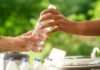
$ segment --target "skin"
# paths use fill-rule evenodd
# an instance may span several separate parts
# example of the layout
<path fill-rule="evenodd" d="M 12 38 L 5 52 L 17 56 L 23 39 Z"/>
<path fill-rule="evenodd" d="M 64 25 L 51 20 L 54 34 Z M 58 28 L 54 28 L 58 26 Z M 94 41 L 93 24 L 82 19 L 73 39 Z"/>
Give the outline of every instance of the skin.
<path fill-rule="evenodd" d="M 42 28 L 51 27 L 56 27 L 52 29 L 51 32 L 62 31 L 70 34 L 74 34 L 88 36 L 100 36 L 100 20 L 86 21 L 80 21 L 78 22 L 72 21 L 66 18 L 60 13 L 57 11 L 53 9 L 48 9 L 46 10 L 41 13 L 41 17 L 39 21 L 42 23 Z M 49 20 L 54 20 L 50 22 L 46 22 Z"/>
<path fill-rule="evenodd" d="M 30 50 L 38 52 L 36 51 L 39 51 L 37 47 L 35 47 L 31 46 L 33 47 L 29 49 L 30 46 L 27 44 L 30 42 L 34 42 L 34 37 L 32 35 L 32 31 L 30 31 L 26 33 L 16 37 L 8 37 L 0 36 L 0 51 L 3 52 L 13 51 L 17 51 L 22 52 Z"/>
<path fill-rule="evenodd" d="M 70 34 L 74 34 L 88 36 L 100 36 L 100 20 L 88 21 L 83 21 L 77 22 L 71 21 L 66 18 L 60 13 L 57 11 L 53 9 L 48 9 L 44 11 L 43 11 L 40 16 L 42 17 L 38 20 L 41 22 L 42 26 L 40 28 L 52 27 L 52 29 L 49 33 L 60 31 L 62 31 Z M 26 33 L 16 37 L 5 37 L 1 36 L 0 39 L 0 51 L 19 51 L 23 52 L 21 51 L 25 51 L 29 50 L 30 45 L 29 47 L 28 43 L 30 42 L 34 42 L 35 39 L 34 38 L 32 35 L 32 31 L 30 31 Z M 41 51 L 37 49 L 39 48 L 31 46 L 30 50 L 35 51 Z"/>

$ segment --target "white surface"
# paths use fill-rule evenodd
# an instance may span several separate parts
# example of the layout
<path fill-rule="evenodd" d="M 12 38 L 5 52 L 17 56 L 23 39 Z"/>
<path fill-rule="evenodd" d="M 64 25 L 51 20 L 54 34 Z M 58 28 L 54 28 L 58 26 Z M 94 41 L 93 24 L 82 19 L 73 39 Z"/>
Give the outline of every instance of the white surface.
<path fill-rule="evenodd" d="M 17 65 L 14 61 L 9 61 L 7 65 L 6 70 L 19 70 L 18 66 Z"/>
<path fill-rule="evenodd" d="M 0 54 L 0 70 L 4 70 L 4 55 L 6 54 Z"/>
<path fill-rule="evenodd" d="M 24 62 L 20 65 L 19 69 L 20 67 L 20 70 L 31 70 L 31 66 L 27 63 L 29 62 Z"/>
<path fill-rule="evenodd" d="M 48 59 L 45 59 L 45 61 L 42 66 L 41 70 L 51 70 L 50 65 L 51 67 L 52 61 Z"/>
<path fill-rule="evenodd" d="M 32 68 L 32 70 L 41 70 L 42 64 L 41 62 L 34 62 Z"/>
<path fill-rule="evenodd" d="M 49 58 L 53 60 L 52 63 L 54 65 L 61 66 L 65 63 L 63 61 L 66 55 L 66 52 L 63 50 L 58 49 L 54 48 L 53 48 L 49 56 Z"/>
<path fill-rule="evenodd" d="M 63 50 L 57 49 L 58 48 L 53 48 L 51 52 L 50 53 L 49 58 L 55 60 L 60 60 L 65 58 L 66 54 L 67 53 Z"/>

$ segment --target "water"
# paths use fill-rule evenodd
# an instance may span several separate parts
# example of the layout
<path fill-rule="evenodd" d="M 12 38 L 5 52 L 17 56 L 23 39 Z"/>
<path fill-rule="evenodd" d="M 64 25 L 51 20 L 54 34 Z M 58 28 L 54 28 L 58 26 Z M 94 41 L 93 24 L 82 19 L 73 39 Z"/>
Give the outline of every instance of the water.
<path fill-rule="evenodd" d="M 22 62 L 20 66 L 20 70 L 31 70 L 31 67 L 29 63 L 28 64 L 28 59 L 26 58 L 22 58 Z"/>
<path fill-rule="evenodd" d="M 45 61 L 41 69 L 42 70 L 53 70 L 51 69 L 52 59 L 49 59 L 48 56 L 45 60 Z"/>
<path fill-rule="evenodd" d="M 35 62 L 33 63 L 32 70 L 41 70 L 42 64 L 40 59 L 39 58 L 35 58 Z"/>
<path fill-rule="evenodd" d="M 42 25 L 38 22 L 35 28 L 35 29 L 32 34 L 35 40 L 33 41 L 35 42 L 29 41 L 28 44 L 29 44 L 28 47 L 29 50 L 33 50 L 32 49 L 37 52 L 42 50 L 42 49 L 45 45 L 45 41 L 48 37 L 47 32 L 49 32 L 44 29 L 40 29 L 39 26 Z M 34 47 L 35 49 L 36 50 L 33 49 Z"/>
<path fill-rule="evenodd" d="M 13 58 L 10 58 L 6 68 L 6 70 L 19 70 L 19 69 Z"/>

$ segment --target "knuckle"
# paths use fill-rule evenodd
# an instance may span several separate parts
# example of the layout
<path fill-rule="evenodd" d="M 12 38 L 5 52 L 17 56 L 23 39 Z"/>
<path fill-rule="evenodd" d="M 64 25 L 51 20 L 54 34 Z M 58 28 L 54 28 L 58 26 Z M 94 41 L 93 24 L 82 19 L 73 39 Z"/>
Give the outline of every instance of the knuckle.
<path fill-rule="evenodd" d="M 45 14 L 40 17 L 40 21 L 49 20 L 47 19 L 54 18 L 54 15 L 50 14 L 52 13 L 48 13 L 46 14 Z"/>
<path fill-rule="evenodd" d="M 47 18 L 52 16 L 52 14 L 50 13 L 46 13 L 48 14 L 45 14 L 41 17 L 43 18 Z"/>
<path fill-rule="evenodd" d="M 47 13 L 45 16 L 49 17 L 53 15 L 51 13 Z"/>

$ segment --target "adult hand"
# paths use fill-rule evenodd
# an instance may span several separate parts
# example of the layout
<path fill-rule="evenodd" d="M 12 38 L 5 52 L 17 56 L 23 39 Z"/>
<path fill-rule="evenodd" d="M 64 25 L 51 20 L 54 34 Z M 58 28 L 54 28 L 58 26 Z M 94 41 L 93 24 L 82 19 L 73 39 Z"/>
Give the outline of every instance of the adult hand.
<path fill-rule="evenodd" d="M 35 46 L 36 45 L 35 41 L 37 40 L 35 38 L 32 34 L 33 30 L 28 32 L 27 32 L 23 34 L 22 35 L 17 37 L 17 39 L 18 37 L 20 41 L 24 44 L 26 45 L 24 46 L 28 49 L 26 50 L 31 50 L 37 52 L 37 51 L 41 51 L 44 46 L 40 49 L 39 47 Z"/>
<path fill-rule="evenodd" d="M 67 32 L 69 28 L 70 28 L 72 23 L 75 23 L 67 19 L 60 13 L 54 9 L 47 9 L 43 11 L 40 16 L 41 16 L 40 20 L 39 21 L 41 22 L 42 26 L 42 28 L 50 27 L 54 27 L 54 29 L 50 32 L 61 31 Z"/>
<path fill-rule="evenodd" d="M 35 51 L 40 51 L 43 49 L 39 50 L 41 49 L 38 49 L 38 47 L 34 46 L 33 42 L 34 44 L 34 40 L 35 41 L 37 40 L 33 37 L 35 36 L 32 36 L 32 32 L 34 31 L 29 31 L 19 36 L 13 37 L 8 37 L 0 36 L 0 51 L 4 52 L 7 51 L 21 51 L 21 52 L 30 50 Z"/>

